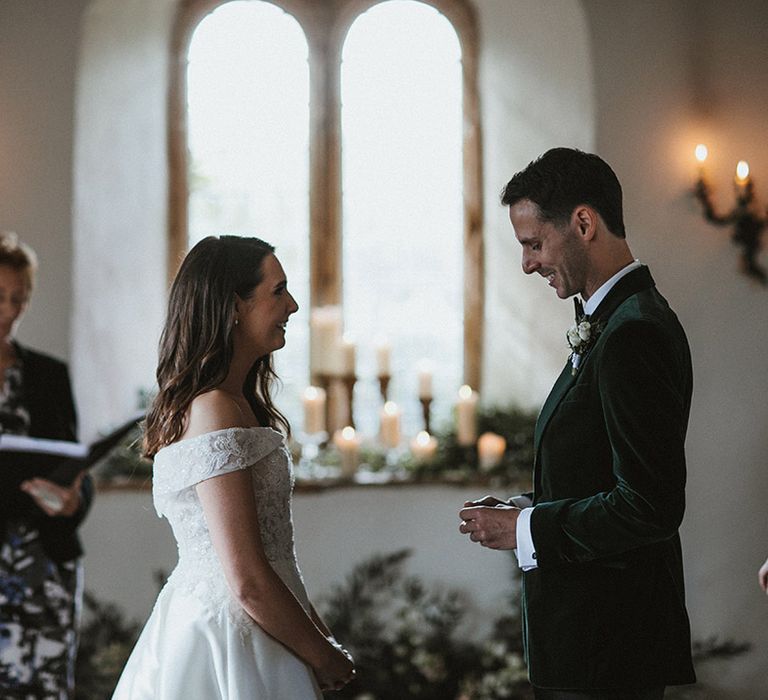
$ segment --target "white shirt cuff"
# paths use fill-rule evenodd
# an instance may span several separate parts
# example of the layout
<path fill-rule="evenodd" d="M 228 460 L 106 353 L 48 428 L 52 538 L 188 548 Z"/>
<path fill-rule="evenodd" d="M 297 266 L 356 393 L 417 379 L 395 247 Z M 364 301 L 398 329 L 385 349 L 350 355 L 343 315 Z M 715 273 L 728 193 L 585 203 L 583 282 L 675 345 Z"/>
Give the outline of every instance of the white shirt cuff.
<path fill-rule="evenodd" d="M 508 504 L 516 507 L 521 509 L 527 508 L 532 506 L 533 504 L 532 500 L 526 495 L 520 494 L 521 495 L 514 496 L 508 499 Z"/>
<path fill-rule="evenodd" d="M 533 508 L 528 507 L 522 509 L 517 521 L 516 531 L 517 545 L 515 552 L 520 568 L 524 571 L 528 571 L 537 568 L 536 554 L 531 532 L 530 521 Z"/>

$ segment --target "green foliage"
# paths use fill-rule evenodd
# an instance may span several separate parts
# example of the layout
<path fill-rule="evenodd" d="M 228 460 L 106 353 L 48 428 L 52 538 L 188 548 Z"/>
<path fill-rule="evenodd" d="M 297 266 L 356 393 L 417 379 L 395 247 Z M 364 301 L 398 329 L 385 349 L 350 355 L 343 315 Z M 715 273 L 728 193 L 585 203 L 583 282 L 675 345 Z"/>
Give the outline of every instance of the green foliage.
<path fill-rule="evenodd" d="M 477 419 L 479 435 L 486 432 L 496 433 L 506 439 L 507 448 L 499 465 L 483 473 L 490 478 L 497 478 L 503 481 L 519 481 L 521 477 L 526 480 L 530 478 L 534 460 L 533 445 L 534 430 L 537 414 L 514 407 L 491 407 L 479 411 Z M 449 473 L 455 477 L 472 477 L 480 472 L 476 447 L 465 447 L 458 444 L 455 430 L 452 426 L 445 431 L 437 433 L 438 443 L 438 452 L 434 461 L 425 465 L 409 464 L 409 469 L 417 474 L 432 475 Z"/>
<path fill-rule="evenodd" d="M 86 590 L 84 597 L 84 603 L 87 622 L 80 628 L 80 640 L 76 664 L 76 689 L 75 700 L 102 700 L 111 697 L 120 674 L 138 636 L 139 624 L 126 621 L 122 612 L 115 604 L 102 602 Z"/>
<path fill-rule="evenodd" d="M 130 431 L 116 447 L 112 449 L 109 453 L 98 465 L 93 472 L 99 481 L 113 481 L 117 482 L 123 480 L 147 481 L 151 478 L 152 470 L 152 462 L 141 457 L 141 444 L 142 436 L 141 429 L 138 425 L 134 430 Z"/>
<path fill-rule="evenodd" d="M 363 444 L 360 455 L 362 464 L 372 472 L 384 472 L 390 470 L 413 481 L 438 480 L 464 481 L 481 477 L 502 483 L 526 481 L 530 478 L 533 462 L 533 437 L 536 415 L 516 407 L 482 409 L 478 414 L 478 433 L 495 432 L 506 439 L 507 449 L 499 465 L 489 470 L 480 472 L 476 447 L 458 446 L 454 426 L 436 432 L 438 449 L 434 459 L 428 463 L 416 462 L 408 452 L 402 453 L 394 464 L 387 461 L 387 455 L 378 444 Z M 95 469 L 96 477 L 103 481 L 147 481 L 151 476 L 151 462 L 140 457 L 141 431 L 137 426 Z M 322 467 L 340 468 L 340 457 L 334 448 L 320 450 L 315 463 Z M 146 404 L 151 398 L 143 394 L 139 404 Z M 296 454 L 293 461 L 298 464 L 300 456 Z"/>
<path fill-rule="evenodd" d="M 358 678 L 332 697 L 367 700 L 529 700 L 532 696 L 523 659 L 517 568 L 510 559 L 511 578 L 509 604 L 486 639 L 477 641 L 462 637 L 461 625 L 467 613 L 467 600 L 461 592 L 428 588 L 416 577 L 404 575 L 405 564 L 411 552 L 405 549 L 388 554 L 376 555 L 355 566 L 342 584 L 336 585 L 321 604 L 325 618 L 338 640 L 354 654 Z M 139 625 L 128 621 L 116 605 L 99 601 L 91 593 L 85 593 L 86 623 L 81 629 L 76 671 L 77 684 L 75 700 L 103 700 L 110 697 L 138 635 Z M 712 638 L 692 644 L 696 666 L 715 660 L 728 660 L 749 650 L 750 644 Z M 708 686 L 702 684 L 667 688 L 668 699 L 683 700 L 705 697 Z M 167 579 L 164 571 L 155 571 L 153 575 L 159 589 Z"/>
<path fill-rule="evenodd" d="M 467 611 L 467 601 L 461 593 L 454 591 L 430 590 L 416 577 L 404 575 L 403 568 L 410 551 L 402 550 L 390 554 L 374 556 L 355 567 L 344 583 L 335 587 L 324 603 L 324 616 L 337 638 L 350 650 L 356 661 L 357 679 L 333 696 L 359 700 L 446 700 L 470 697 L 474 700 L 528 697 L 527 675 L 522 661 L 519 618 L 513 607 L 497 623 L 491 637 L 483 642 L 475 642 L 462 637 L 459 627 Z"/>

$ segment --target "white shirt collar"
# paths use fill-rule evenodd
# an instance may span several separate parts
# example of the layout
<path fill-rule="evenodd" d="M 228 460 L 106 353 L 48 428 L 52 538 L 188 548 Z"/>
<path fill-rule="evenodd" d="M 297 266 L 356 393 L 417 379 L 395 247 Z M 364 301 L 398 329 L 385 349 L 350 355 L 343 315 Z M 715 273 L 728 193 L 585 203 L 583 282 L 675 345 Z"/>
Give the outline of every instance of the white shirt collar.
<path fill-rule="evenodd" d="M 594 312 L 602 301 L 619 280 L 632 271 L 642 266 L 642 263 L 637 260 L 634 260 L 619 271 L 599 287 L 597 291 L 584 304 L 584 313 L 590 315 Z"/>

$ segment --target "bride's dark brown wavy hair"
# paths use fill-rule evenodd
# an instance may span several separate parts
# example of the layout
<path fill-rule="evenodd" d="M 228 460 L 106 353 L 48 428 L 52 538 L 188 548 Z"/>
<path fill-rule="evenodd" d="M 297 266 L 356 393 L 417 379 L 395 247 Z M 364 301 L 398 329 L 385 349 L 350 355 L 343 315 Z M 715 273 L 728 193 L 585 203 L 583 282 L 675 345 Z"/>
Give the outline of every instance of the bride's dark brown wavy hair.
<path fill-rule="evenodd" d="M 247 300 L 262 280 L 262 264 L 264 259 L 274 252 L 274 247 L 261 239 L 233 236 L 211 236 L 200 241 L 187 254 L 173 282 L 169 296 L 167 318 L 160 340 L 157 373 L 158 392 L 145 421 L 143 452 L 150 459 L 161 448 L 178 440 L 184 432 L 186 415 L 193 398 L 219 386 L 227 375 L 233 355 L 232 331 L 235 319 L 235 295 Z M 258 359 L 249 370 L 243 386 L 243 392 L 260 424 L 290 433 L 288 421 L 273 403 L 270 394 L 271 385 L 277 378 L 269 354 Z"/>

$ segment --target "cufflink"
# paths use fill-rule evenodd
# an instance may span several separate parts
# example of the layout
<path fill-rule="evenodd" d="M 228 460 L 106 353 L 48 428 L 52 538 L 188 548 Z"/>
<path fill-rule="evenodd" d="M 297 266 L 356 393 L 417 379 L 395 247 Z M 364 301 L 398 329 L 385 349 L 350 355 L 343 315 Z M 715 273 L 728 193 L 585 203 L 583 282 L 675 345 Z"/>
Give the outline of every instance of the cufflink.
<path fill-rule="evenodd" d="M 535 560 L 537 559 L 537 555 L 536 552 L 533 552 L 532 555 L 532 559 Z"/>

